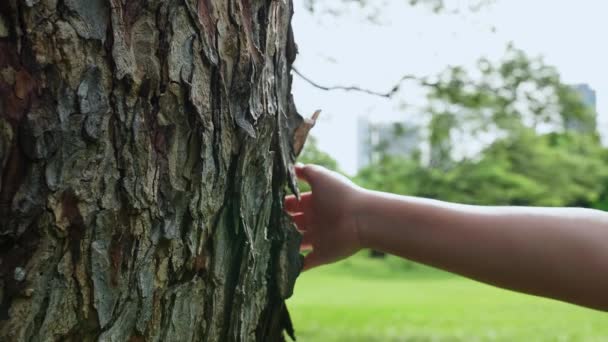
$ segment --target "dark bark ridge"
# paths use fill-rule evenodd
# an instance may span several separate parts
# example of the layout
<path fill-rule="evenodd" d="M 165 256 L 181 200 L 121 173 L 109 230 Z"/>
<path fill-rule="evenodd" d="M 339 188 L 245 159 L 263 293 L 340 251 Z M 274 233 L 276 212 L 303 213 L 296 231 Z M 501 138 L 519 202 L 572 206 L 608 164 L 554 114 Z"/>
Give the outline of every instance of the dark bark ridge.
<path fill-rule="evenodd" d="M 290 0 L 4 0 L 0 5 L 0 341 L 282 341 L 284 331 L 294 335 L 284 301 L 291 295 L 300 267 L 299 234 L 283 211 L 282 199 L 287 185 L 295 192 L 293 136 L 302 119 L 296 111 L 291 93 L 291 68 L 296 52 L 290 24 L 293 8 Z"/>

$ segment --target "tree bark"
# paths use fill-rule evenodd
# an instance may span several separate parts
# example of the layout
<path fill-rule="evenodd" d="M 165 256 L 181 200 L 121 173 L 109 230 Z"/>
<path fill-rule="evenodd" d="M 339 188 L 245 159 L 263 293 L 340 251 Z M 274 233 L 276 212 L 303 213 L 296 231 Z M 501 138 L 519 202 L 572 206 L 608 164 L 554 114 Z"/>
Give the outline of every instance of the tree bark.
<path fill-rule="evenodd" d="M 0 341 L 282 341 L 284 331 L 294 334 L 284 302 L 290 295 L 301 266 L 299 235 L 283 211 L 282 200 L 287 183 L 295 192 L 293 138 L 295 129 L 302 123 L 291 98 L 291 68 L 296 51 L 290 27 L 292 0 L 2 0 L 0 10 Z"/>

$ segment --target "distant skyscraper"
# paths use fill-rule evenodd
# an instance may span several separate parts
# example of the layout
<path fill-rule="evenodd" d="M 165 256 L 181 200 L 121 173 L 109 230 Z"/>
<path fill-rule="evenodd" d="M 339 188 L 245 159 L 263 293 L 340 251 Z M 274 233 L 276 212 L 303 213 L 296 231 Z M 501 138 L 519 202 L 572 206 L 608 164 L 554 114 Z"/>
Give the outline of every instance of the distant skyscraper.
<path fill-rule="evenodd" d="M 420 140 L 419 128 L 401 122 L 385 123 L 371 123 L 367 118 L 360 117 L 358 121 L 358 169 L 363 168 L 378 160 L 382 152 L 394 156 L 402 156 L 406 157 L 411 156 L 414 152 L 419 150 Z"/>
<path fill-rule="evenodd" d="M 595 90 L 591 88 L 588 84 L 583 83 L 581 84 L 572 85 L 571 87 L 575 92 L 579 94 L 583 102 L 592 112 L 594 119 L 592 125 L 586 124 L 580 120 L 575 119 L 571 119 L 565 122 L 565 128 L 570 131 L 585 132 L 595 131 L 597 122 L 597 107 L 596 94 Z"/>
<path fill-rule="evenodd" d="M 572 87 L 581 97 L 583 101 L 588 107 L 592 108 L 595 113 L 597 106 L 596 108 L 597 103 L 596 94 L 595 90 L 591 88 L 588 84 L 582 83 L 584 84 L 580 84 L 574 85 Z"/>

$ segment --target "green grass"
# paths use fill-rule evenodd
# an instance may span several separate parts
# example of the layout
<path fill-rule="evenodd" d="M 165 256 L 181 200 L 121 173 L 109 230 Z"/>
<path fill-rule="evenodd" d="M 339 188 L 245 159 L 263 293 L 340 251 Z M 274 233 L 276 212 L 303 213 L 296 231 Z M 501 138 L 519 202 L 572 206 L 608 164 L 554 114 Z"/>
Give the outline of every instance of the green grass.
<path fill-rule="evenodd" d="M 306 272 L 298 280 L 293 297 L 288 302 L 298 341 L 564 341 L 608 341 L 608 314 L 582 308 L 559 302 L 503 290 L 391 257 L 384 260 L 373 260 L 360 254 L 345 261 Z"/>

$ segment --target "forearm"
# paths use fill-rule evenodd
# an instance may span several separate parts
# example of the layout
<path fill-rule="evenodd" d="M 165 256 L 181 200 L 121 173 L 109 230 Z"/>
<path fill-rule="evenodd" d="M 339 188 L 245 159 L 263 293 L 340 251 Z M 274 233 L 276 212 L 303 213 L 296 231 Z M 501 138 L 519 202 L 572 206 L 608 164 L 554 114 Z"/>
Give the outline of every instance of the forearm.
<path fill-rule="evenodd" d="M 467 206 L 417 198 L 390 195 L 374 192 L 364 191 L 361 197 L 358 221 L 360 238 L 364 246 L 400 256 L 505 288 L 567 301 L 608 311 L 608 214 L 587 209 L 495 207 Z"/>

